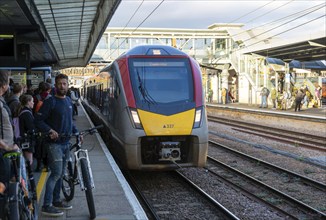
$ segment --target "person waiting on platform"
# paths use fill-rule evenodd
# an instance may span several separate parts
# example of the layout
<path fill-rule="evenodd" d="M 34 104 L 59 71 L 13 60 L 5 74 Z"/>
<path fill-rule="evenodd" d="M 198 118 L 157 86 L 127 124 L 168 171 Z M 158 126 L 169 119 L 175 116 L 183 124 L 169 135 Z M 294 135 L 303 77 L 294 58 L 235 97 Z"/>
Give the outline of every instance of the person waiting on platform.
<path fill-rule="evenodd" d="M 321 98 L 322 90 L 320 86 L 318 85 L 315 89 L 315 99 L 317 102 L 317 107 L 321 107 Z"/>
<path fill-rule="evenodd" d="M 283 94 L 282 104 L 282 108 L 280 109 L 285 110 L 287 110 L 288 104 L 288 100 L 290 99 L 290 95 L 288 91 L 284 91 Z"/>
<path fill-rule="evenodd" d="M 227 90 L 228 89 L 224 88 L 222 90 L 222 98 L 221 96 L 222 100 L 222 104 L 226 104 L 227 96 Z"/>
<path fill-rule="evenodd" d="M 305 95 L 304 91 L 301 89 L 299 89 L 296 94 L 295 99 L 295 113 L 298 109 L 298 111 L 301 111 L 301 104 L 303 103 L 301 103 Z"/>
<path fill-rule="evenodd" d="M 33 132 L 35 132 L 35 129 L 34 118 L 32 110 L 34 105 L 34 101 L 32 96 L 30 95 L 23 95 L 20 97 L 21 105 L 21 109 L 19 113 L 19 123 L 20 135 L 25 134 Z M 31 166 L 33 163 L 33 155 L 35 148 L 35 140 L 31 138 L 22 138 L 23 143 L 28 143 L 28 148 L 26 145 L 24 149 L 23 148 L 24 156 L 30 164 Z"/>
<path fill-rule="evenodd" d="M 3 96 L 9 88 L 9 75 L 8 71 L 0 70 L 0 118 L 1 116 L 0 125 L 0 219 L 4 219 L 5 206 L 7 201 L 6 196 L 7 189 L 8 189 L 11 172 L 10 163 L 9 159 L 4 158 L 2 154 L 8 151 L 19 150 L 18 146 L 14 142 L 14 133 L 12 127 L 10 115 L 11 114 L 10 110 L 5 101 Z"/>
<path fill-rule="evenodd" d="M 211 89 L 209 89 L 208 94 L 208 102 L 211 103 L 212 103 L 213 94 L 213 90 Z"/>
<path fill-rule="evenodd" d="M 234 99 L 232 88 L 230 88 L 228 92 L 228 96 L 229 102 L 234 103 L 235 101 L 235 97 Z"/>
<path fill-rule="evenodd" d="M 20 101 L 19 99 L 23 92 L 23 88 L 21 84 L 18 83 L 14 83 L 13 86 L 12 93 L 10 97 L 8 98 L 7 103 L 7 104 L 9 107 L 10 108 L 12 117 L 18 117 L 19 112 L 21 107 Z"/>
<path fill-rule="evenodd" d="M 266 108 L 268 107 L 267 98 L 269 94 L 269 90 L 265 87 L 262 87 L 261 92 L 260 90 L 261 100 L 261 104 L 259 108 Z"/>
<path fill-rule="evenodd" d="M 39 111 L 35 115 L 35 125 L 40 131 L 49 133 L 49 144 L 47 147 L 48 163 L 51 173 L 47 180 L 42 211 L 43 214 L 49 216 L 62 216 L 63 212 L 58 209 L 65 210 L 72 209 L 71 205 L 64 204 L 60 198 L 60 194 L 63 174 L 69 154 L 70 146 L 69 137 L 60 137 L 59 134 L 66 134 L 70 135 L 78 132 L 72 120 L 72 113 L 73 109 L 71 99 L 66 96 L 68 89 L 68 75 L 60 74 L 55 77 L 56 96 L 52 96 L 45 100 Z"/>
<path fill-rule="evenodd" d="M 311 95 L 308 89 L 307 91 L 306 89 L 305 94 L 303 101 L 303 105 L 307 110 L 309 105 Z"/>
<path fill-rule="evenodd" d="M 273 87 L 272 86 L 271 93 L 271 97 L 273 105 L 273 109 L 276 109 L 276 105 L 277 93 L 276 89 Z"/>

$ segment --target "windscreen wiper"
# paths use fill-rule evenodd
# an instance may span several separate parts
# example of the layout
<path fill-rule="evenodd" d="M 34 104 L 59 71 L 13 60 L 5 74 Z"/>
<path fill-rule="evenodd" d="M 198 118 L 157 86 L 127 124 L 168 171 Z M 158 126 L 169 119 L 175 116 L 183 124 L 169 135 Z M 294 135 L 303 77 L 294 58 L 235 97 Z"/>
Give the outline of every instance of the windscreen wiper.
<path fill-rule="evenodd" d="M 143 82 L 140 77 L 138 70 L 135 72 L 137 73 L 138 81 L 139 85 L 138 88 L 143 98 L 143 100 L 149 104 L 153 104 L 153 105 L 157 103 L 148 92 L 148 91 L 143 83 Z"/>

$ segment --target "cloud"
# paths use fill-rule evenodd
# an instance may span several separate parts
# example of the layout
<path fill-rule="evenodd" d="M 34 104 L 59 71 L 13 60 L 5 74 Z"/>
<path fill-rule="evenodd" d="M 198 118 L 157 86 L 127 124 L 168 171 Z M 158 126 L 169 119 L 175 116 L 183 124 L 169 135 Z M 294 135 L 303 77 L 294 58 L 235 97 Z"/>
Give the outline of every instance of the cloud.
<path fill-rule="evenodd" d="M 326 33 L 325 10 L 325 1 L 257 1 L 227 1 L 209 0 L 205 1 L 173 0 L 166 0 L 155 10 L 156 7 L 160 4 L 160 0 L 148 0 L 143 2 L 139 10 L 131 20 L 127 27 L 138 27 L 136 26 L 155 28 L 205 29 L 210 25 L 214 23 L 243 23 L 245 29 L 254 28 L 302 11 L 317 5 L 324 4 L 323 8 L 297 19 L 293 17 L 286 20 L 282 20 L 270 27 L 274 27 L 281 26 L 271 31 L 272 35 L 284 32 L 281 36 L 286 37 L 290 36 L 295 37 L 298 35 L 310 35 L 314 32 L 319 31 Z M 108 26 L 111 27 L 125 27 L 130 18 L 142 1 L 134 0 L 122 0 L 121 3 Z M 325 16 L 314 21 L 310 21 L 322 15 Z M 292 19 L 295 20 L 285 25 L 284 23 L 288 22 Z M 301 27 L 289 30 L 301 25 L 307 23 Z"/>

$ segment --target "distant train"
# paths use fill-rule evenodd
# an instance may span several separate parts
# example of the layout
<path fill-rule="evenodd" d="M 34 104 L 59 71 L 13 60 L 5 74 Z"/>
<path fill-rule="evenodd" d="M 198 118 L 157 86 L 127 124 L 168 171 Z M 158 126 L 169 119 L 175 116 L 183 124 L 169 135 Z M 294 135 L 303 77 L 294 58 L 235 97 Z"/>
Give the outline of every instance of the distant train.
<path fill-rule="evenodd" d="M 156 45 L 136 46 L 122 55 L 102 70 L 98 75 L 87 80 L 84 85 L 84 104 L 89 109 L 96 110 L 95 114 L 101 118 L 108 128 L 108 134 L 115 144 L 109 147 L 114 156 L 128 169 L 145 170 L 161 170 L 195 166 L 200 167 L 205 166 L 208 147 L 208 133 L 207 120 L 200 68 L 195 60 L 183 52 L 170 46 Z"/>

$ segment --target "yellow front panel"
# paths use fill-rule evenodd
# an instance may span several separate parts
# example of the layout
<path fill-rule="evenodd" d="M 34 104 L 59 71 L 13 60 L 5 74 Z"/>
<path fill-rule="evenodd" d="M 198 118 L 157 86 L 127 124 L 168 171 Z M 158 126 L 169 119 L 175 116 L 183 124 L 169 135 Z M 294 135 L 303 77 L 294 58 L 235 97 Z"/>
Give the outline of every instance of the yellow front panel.
<path fill-rule="evenodd" d="M 163 135 L 190 135 L 193 127 L 194 119 L 195 109 L 187 111 L 169 116 L 162 115 L 149 112 L 140 110 L 137 110 L 146 135 L 150 136 Z"/>

